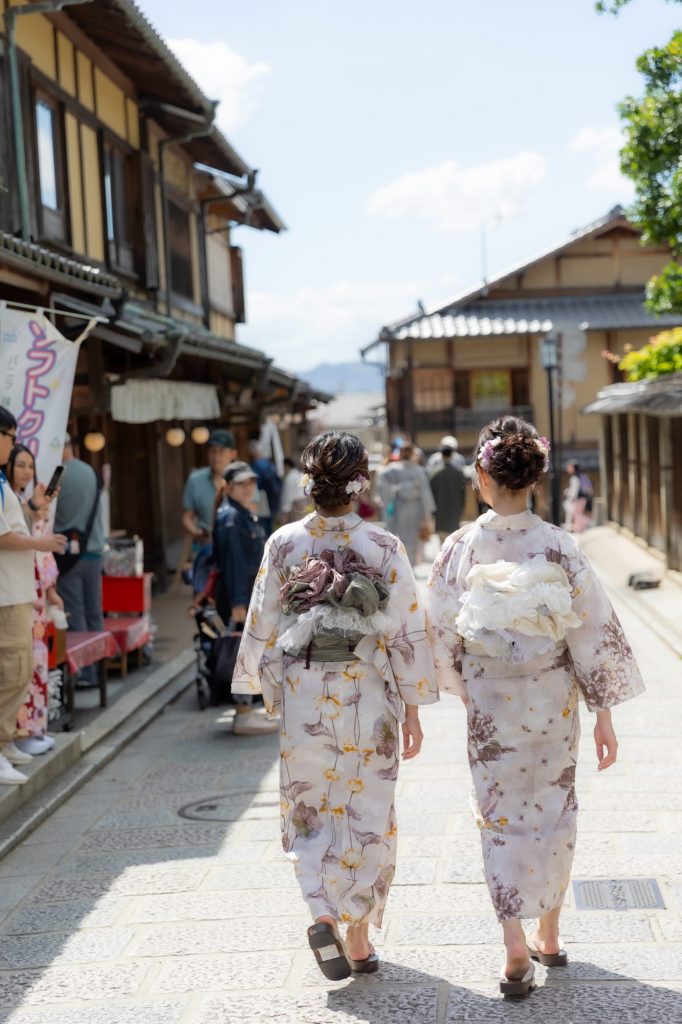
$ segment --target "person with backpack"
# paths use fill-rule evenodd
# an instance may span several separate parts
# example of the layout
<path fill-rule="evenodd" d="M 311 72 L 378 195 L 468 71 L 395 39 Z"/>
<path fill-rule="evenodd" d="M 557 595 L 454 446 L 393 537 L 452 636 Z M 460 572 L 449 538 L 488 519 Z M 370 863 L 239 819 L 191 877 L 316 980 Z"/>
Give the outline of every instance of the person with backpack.
<path fill-rule="evenodd" d="M 67 433 L 63 453 L 64 472 L 56 505 L 54 531 L 67 537 L 68 545 L 66 554 L 57 558 L 59 572 L 57 590 L 64 603 L 70 631 L 97 632 L 103 630 L 102 603 L 102 560 L 105 537 L 100 505 L 101 483 L 94 468 L 75 456 L 72 440 Z M 80 670 L 77 681 L 78 685 L 91 686 L 98 685 L 96 674 L 97 665 L 92 665 Z"/>

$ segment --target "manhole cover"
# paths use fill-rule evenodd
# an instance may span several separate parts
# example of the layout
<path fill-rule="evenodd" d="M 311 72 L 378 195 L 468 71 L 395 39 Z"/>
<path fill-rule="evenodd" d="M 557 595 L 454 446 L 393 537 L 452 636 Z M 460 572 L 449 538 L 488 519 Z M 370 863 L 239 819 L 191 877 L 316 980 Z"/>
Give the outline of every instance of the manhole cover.
<path fill-rule="evenodd" d="M 611 910 L 652 909 L 666 909 L 658 883 L 655 879 L 638 878 L 628 879 L 577 880 L 573 882 L 577 910 Z"/>
<path fill-rule="evenodd" d="M 183 806 L 176 811 L 180 817 L 191 820 L 215 822 L 230 822 L 240 820 L 275 819 L 279 817 L 279 795 L 257 791 L 235 791 L 230 793 L 206 797 Z"/>

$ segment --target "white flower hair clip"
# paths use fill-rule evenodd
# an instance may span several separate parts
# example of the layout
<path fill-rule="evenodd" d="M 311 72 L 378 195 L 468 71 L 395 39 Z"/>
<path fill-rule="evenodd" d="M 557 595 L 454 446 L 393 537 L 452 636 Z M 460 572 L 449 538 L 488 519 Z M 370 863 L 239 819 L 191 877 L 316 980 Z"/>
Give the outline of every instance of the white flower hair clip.
<path fill-rule="evenodd" d="M 489 472 L 491 463 L 495 450 L 502 442 L 502 437 L 497 436 L 486 441 L 479 453 L 477 460 L 485 472 Z"/>
<path fill-rule="evenodd" d="M 299 484 L 303 491 L 306 496 L 310 496 L 312 492 L 314 484 L 314 480 L 310 474 L 307 473 L 302 475 L 300 479 Z"/>
<path fill-rule="evenodd" d="M 348 482 L 345 489 L 347 494 L 355 496 L 369 489 L 371 483 L 369 479 L 362 474 L 358 474 L 356 477 Z"/>
<path fill-rule="evenodd" d="M 550 462 L 549 463 L 550 441 L 544 436 L 534 438 L 535 446 L 544 458 L 543 472 L 547 472 L 549 468 Z"/>

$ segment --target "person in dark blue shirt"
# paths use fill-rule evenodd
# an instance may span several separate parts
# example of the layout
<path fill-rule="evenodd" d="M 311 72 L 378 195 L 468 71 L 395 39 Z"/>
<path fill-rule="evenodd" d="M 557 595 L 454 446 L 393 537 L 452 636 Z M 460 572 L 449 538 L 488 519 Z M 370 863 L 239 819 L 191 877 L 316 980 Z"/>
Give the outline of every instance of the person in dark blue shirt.
<path fill-rule="evenodd" d="M 231 623 L 237 630 L 245 623 L 249 602 L 263 555 L 266 539 L 265 532 L 252 508 L 256 493 L 257 479 L 255 472 L 247 463 L 238 461 L 230 464 L 224 473 L 225 500 L 217 510 L 213 532 L 213 556 L 218 575 L 216 602 L 218 613 L 226 624 Z M 268 720 L 255 708 L 251 697 L 235 696 L 237 714 L 233 732 L 242 735 L 270 732 L 279 730 L 279 722 Z"/>

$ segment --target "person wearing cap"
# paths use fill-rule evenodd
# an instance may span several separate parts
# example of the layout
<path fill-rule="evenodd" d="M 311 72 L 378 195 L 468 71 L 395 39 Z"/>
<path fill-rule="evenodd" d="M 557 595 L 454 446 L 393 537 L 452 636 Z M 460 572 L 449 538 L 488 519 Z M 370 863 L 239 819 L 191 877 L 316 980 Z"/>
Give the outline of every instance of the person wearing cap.
<path fill-rule="evenodd" d="M 213 431 L 208 438 L 208 466 L 192 471 L 186 482 L 183 497 L 182 524 L 195 541 L 196 550 L 210 540 L 213 523 L 215 502 L 223 484 L 223 474 L 226 469 L 237 457 L 236 443 L 232 431 L 221 428 Z"/>
<path fill-rule="evenodd" d="M 213 532 L 213 560 L 218 572 L 216 595 L 217 610 L 224 622 L 238 628 L 244 625 L 252 592 L 262 559 L 266 541 L 266 534 L 253 507 L 257 489 L 257 475 L 246 462 L 234 461 L 225 470 L 223 476 L 224 501 L 217 510 Z M 279 721 L 269 719 L 256 708 L 251 695 L 235 695 L 236 715 L 233 730 L 237 735 L 252 735 L 279 731 Z"/>
<path fill-rule="evenodd" d="M 461 457 L 458 462 L 455 457 L 457 454 L 450 445 L 443 445 L 441 452 L 441 460 L 429 470 L 429 482 L 436 506 L 435 519 L 435 528 L 442 544 L 451 533 L 459 528 L 465 501 L 466 479 Z M 447 442 L 456 441 L 451 436 L 442 440 Z"/>
<path fill-rule="evenodd" d="M 182 525 L 192 538 L 192 587 L 195 594 L 202 591 L 206 584 L 212 560 L 211 538 L 216 509 L 222 497 L 224 471 L 237 457 L 236 442 L 232 432 L 223 428 L 216 428 L 210 435 L 207 443 L 208 455 L 208 466 L 192 471 L 186 482 L 183 495 Z"/>
<path fill-rule="evenodd" d="M 433 470 L 444 462 L 447 461 L 464 469 L 465 464 L 465 460 L 458 450 L 459 447 L 457 438 L 452 435 L 443 436 L 439 444 L 439 449 L 429 457 L 426 467 L 429 472 Z"/>

